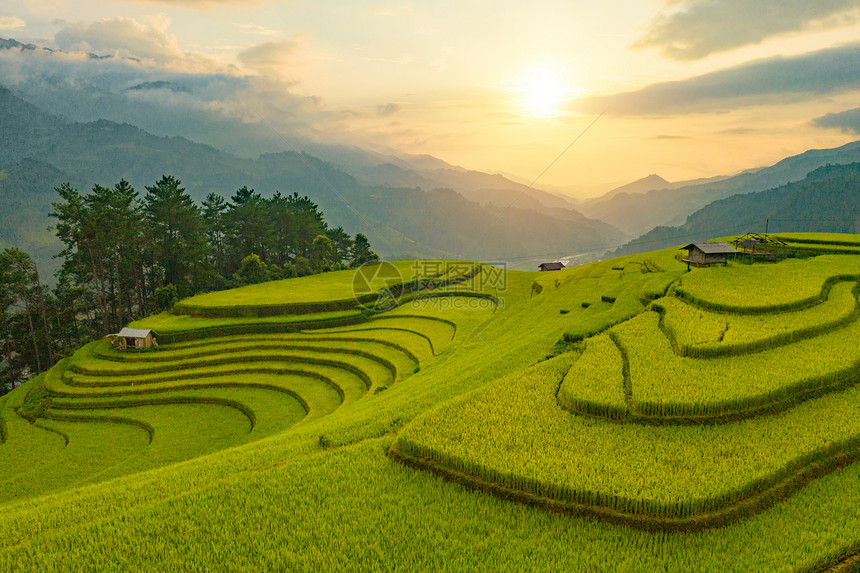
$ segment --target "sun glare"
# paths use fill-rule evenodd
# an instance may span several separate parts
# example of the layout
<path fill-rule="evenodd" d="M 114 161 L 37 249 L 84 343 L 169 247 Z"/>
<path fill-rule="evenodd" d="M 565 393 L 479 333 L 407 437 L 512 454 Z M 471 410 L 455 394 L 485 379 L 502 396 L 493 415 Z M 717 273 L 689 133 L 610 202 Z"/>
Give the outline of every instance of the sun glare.
<path fill-rule="evenodd" d="M 548 119 L 561 116 L 561 106 L 567 97 L 569 91 L 562 84 L 557 75 L 549 69 L 538 67 L 524 69 L 517 90 L 520 94 L 521 103 L 526 113 L 533 117 Z"/>

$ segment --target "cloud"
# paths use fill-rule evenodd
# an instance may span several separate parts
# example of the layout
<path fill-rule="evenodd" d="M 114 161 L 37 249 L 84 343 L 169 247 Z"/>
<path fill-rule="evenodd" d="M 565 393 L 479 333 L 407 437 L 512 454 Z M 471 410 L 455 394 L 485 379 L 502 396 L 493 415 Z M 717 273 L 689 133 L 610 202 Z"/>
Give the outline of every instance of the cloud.
<path fill-rule="evenodd" d="M 836 113 L 830 113 L 812 120 L 812 124 L 817 127 L 824 128 L 837 128 L 846 133 L 851 133 L 860 134 L 860 107 Z"/>
<path fill-rule="evenodd" d="M 390 122 L 380 122 L 378 111 L 394 114 L 397 104 L 329 109 L 321 97 L 299 95 L 293 91 L 296 81 L 289 77 L 300 66 L 311 66 L 314 61 L 303 53 L 303 37 L 267 42 L 240 52 L 238 65 L 227 65 L 208 59 L 205 55 L 183 51 L 169 32 L 167 19 L 146 20 L 117 19 L 64 26 L 56 43 L 66 49 L 48 49 L 29 45 L 25 50 L 16 42 L 0 42 L 0 84 L 41 108 L 74 121 L 91 121 L 102 119 L 132 124 L 159 136 L 183 136 L 246 157 L 276 151 L 308 149 L 315 142 L 388 146 L 401 135 Z"/>
<path fill-rule="evenodd" d="M 377 105 L 376 110 L 377 115 L 382 117 L 391 115 L 395 113 L 400 110 L 400 106 L 395 103 L 389 103 Z"/>
<path fill-rule="evenodd" d="M 18 30 L 22 29 L 26 27 L 26 22 L 22 19 L 18 17 L 12 16 L 0 16 L 0 30 Z"/>
<path fill-rule="evenodd" d="M 166 32 L 171 20 L 163 14 L 140 22 L 131 18 L 117 18 L 103 19 L 90 23 L 68 24 L 55 34 L 55 42 L 63 51 L 73 53 L 79 52 L 105 56 L 112 56 L 137 59 L 149 63 L 174 69 L 188 71 L 211 71 L 221 66 L 203 54 L 180 51 L 176 37 Z"/>
<path fill-rule="evenodd" d="M 264 26 L 252 24 L 246 24 L 234 23 L 235 26 L 245 33 L 250 34 L 266 36 L 278 36 L 281 32 L 277 30 L 266 28 Z"/>
<path fill-rule="evenodd" d="M 166 31 L 170 21 L 165 18 L 152 18 L 145 24 L 130 18 L 103 19 L 90 23 L 68 24 L 55 35 L 56 44 L 62 49 L 70 52 L 79 51 L 151 59 L 160 63 L 181 55 L 175 37 L 169 35 Z"/>
<path fill-rule="evenodd" d="M 772 36 L 815 28 L 829 28 L 856 22 L 860 13 L 860 0 L 676 0 L 668 2 L 673 11 L 659 15 L 650 24 L 645 33 L 632 47 L 639 48 L 660 48 L 667 57 L 678 60 L 695 60 L 719 52 L 750 44 L 756 44 Z"/>
<path fill-rule="evenodd" d="M 303 38 L 302 36 L 296 36 L 291 39 L 267 41 L 239 52 L 237 58 L 241 64 L 250 70 L 276 78 L 285 78 L 290 76 L 292 71 L 300 65 L 299 55 Z"/>
<path fill-rule="evenodd" d="M 571 104 L 580 112 L 597 113 L 604 111 L 615 116 L 652 116 L 675 115 L 703 112 L 718 112 L 749 106 L 791 103 L 860 89 L 860 42 L 790 57 L 776 57 L 751 62 L 684 80 L 652 84 L 640 90 L 605 96 L 592 96 L 575 101 Z"/>
<path fill-rule="evenodd" d="M 110 55 L 95 57 L 89 52 L 40 49 L 0 49 L 0 83 L 39 107 L 75 121 L 92 121 L 100 118 L 132 124 L 158 135 L 181 135 L 243 155 L 280 150 L 327 132 L 326 127 L 333 122 L 331 113 L 326 111 L 319 98 L 299 96 L 291 92 L 287 83 L 266 77 L 242 74 L 237 68 L 199 60 L 198 56 L 175 49 L 169 38 L 155 33 L 149 44 L 132 37 L 124 46 L 112 40 L 115 27 L 106 34 L 103 27 L 95 26 L 96 35 L 68 34 L 62 44 L 80 48 L 96 45 Z M 90 26 L 77 25 L 73 30 L 90 30 Z M 132 31 L 140 28 L 121 23 Z"/>

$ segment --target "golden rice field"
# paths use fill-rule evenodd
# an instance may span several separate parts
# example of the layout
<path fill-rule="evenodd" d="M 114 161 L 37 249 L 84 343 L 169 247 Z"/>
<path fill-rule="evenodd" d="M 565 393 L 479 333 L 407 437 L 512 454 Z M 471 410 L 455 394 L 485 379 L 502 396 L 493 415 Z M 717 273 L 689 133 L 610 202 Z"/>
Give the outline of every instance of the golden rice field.
<path fill-rule="evenodd" d="M 849 570 L 860 551 L 860 258 L 854 251 L 860 236 L 791 234 L 782 240 L 807 247 L 785 261 L 687 270 L 673 248 L 545 273 L 509 271 L 463 261 L 397 262 L 398 281 L 378 276 L 358 302 L 353 296 L 353 275 L 345 271 L 246 287 L 184 300 L 171 312 L 133 323 L 159 332 L 159 348 L 141 352 L 116 351 L 106 339 L 93 342 L 0 400 L 0 527 L 11 541 L 0 547 L 0 571 L 302 570 L 345 571 L 808 571 Z M 385 290 L 398 304 L 373 310 L 372 298 Z"/>

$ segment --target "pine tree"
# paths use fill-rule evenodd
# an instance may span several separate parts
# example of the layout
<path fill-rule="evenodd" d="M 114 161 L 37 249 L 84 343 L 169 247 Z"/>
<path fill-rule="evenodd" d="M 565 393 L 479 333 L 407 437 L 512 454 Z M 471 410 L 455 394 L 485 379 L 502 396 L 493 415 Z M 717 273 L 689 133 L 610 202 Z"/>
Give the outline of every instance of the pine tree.
<path fill-rule="evenodd" d="M 180 296 L 187 296 L 192 292 L 205 267 L 206 244 L 204 239 L 203 224 L 198 208 L 177 179 L 171 176 L 163 176 L 155 185 L 146 187 L 147 193 L 144 197 L 143 208 L 146 224 L 146 236 L 156 287 L 172 284 L 176 286 Z"/>

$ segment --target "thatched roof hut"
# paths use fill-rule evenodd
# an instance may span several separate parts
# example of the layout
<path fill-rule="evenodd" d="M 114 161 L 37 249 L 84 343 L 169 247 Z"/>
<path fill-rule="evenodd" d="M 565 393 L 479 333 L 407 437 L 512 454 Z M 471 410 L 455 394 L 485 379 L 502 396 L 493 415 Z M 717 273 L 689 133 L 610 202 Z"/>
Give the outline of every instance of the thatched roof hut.
<path fill-rule="evenodd" d="M 148 349 L 154 346 L 158 346 L 157 341 L 157 333 L 150 329 L 137 329 L 125 327 L 119 333 L 107 335 L 114 347 L 121 350 L 134 349 Z"/>

